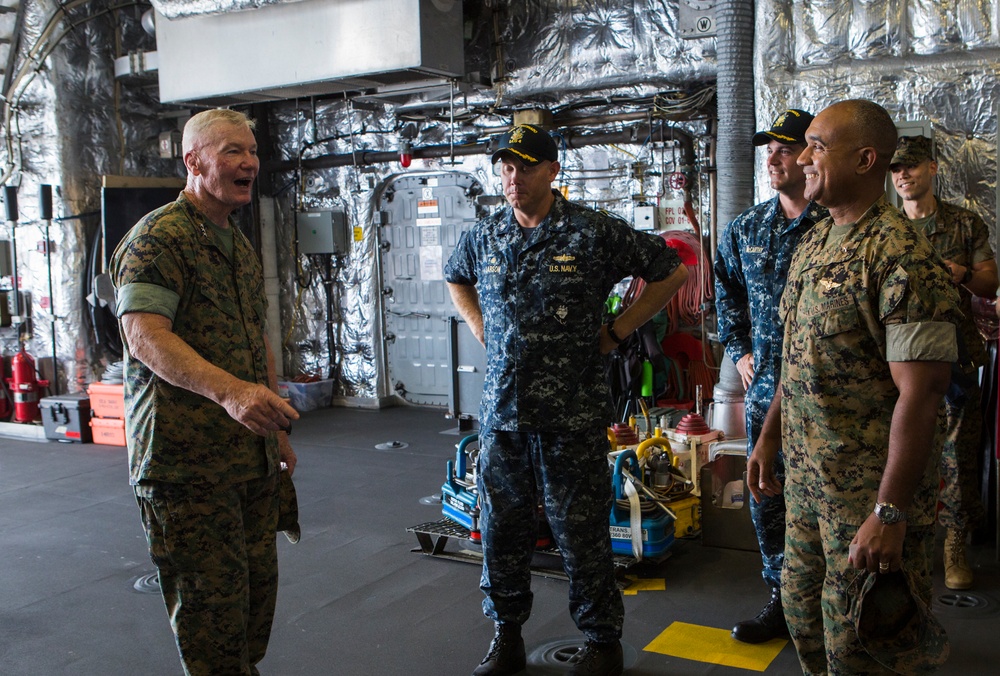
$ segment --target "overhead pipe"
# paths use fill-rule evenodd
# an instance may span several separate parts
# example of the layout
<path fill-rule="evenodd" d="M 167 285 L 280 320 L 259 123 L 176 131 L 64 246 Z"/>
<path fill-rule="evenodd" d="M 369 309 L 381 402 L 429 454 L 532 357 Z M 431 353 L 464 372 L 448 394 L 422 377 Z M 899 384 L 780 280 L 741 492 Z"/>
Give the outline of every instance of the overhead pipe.
<path fill-rule="evenodd" d="M 577 134 L 567 131 L 562 134 L 567 148 L 580 148 L 591 145 L 640 143 L 665 126 L 669 131 L 669 138 L 678 142 L 683 152 L 684 163 L 694 165 L 694 140 L 690 133 L 663 120 L 657 124 L 644 124 L 626 129 L 588 134 Z M 262 168 L 266 172 L 291 171 L 298 168 L 307 169 L 321 169 L 357 165 L 361 166 L 399 162 L 399 150 L 385 151 L 373 151 L 357 150 L 352 153 L 323 155 L 307 159 L 269 163 Z M 447 144 L 414 147 L 410 148 L 411 157 L 424 159 L 489 154 L 493 147 L 491 141 L 481 141 L 475 143 L 455 145 Z M 642 114 L 641 119 L 648 119 L 648 114 Z"/>

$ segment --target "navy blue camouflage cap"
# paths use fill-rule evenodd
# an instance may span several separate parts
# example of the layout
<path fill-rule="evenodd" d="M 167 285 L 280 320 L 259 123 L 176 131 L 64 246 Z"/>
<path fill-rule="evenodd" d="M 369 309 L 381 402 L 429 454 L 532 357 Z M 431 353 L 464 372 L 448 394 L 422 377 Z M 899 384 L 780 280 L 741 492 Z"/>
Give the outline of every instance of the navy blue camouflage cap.
<path fill-rule="evenodd" d="M 903 136 L 898 139 L 896 150 L 890 162 L 890 167 L 898 165 L 914 166 L 919 164 L 926 160 L 933 160 L 932 143 L 931 139 L 925 136 L 919 135 L 915 136 Z"/>
<path fill-rule="evenodd" d="M 526 165 L 531 166 L 537 165 L 542 161 L 558 161 L 558 148 L 553 138 L 545 131 L 535 126 L 523 124 L 511 128 L 500 137 L 496 150 L 492 156 L 492 162 L 496 163 L 503 153 L 510 153 Z"/>
<path fill-rule="evenodd" d="M 757 146 L 765 145 L 774 140 L 786 145 L 799 144 L 804 144 L 806 131 L 814 118 L 812 114 L 806 111 L 797 109 L 786 109 L 775 118 L 770 129 L 756 132 L 752 138 L 752 145 Z"/>
<path fill-rule="evenodd" d="M 945 630 L 916 592 L 916 586 L 911 574 L 904 569 L 898 571 L 882 573 L 861 571 L 852 583 L 848 593 L 850 602 L 848 615 L 862 646 L 875 661 L 894 672 L 902 674 L 917 674 L 933 672 L 945 662 L 950 652 L 950 644 Z"/>

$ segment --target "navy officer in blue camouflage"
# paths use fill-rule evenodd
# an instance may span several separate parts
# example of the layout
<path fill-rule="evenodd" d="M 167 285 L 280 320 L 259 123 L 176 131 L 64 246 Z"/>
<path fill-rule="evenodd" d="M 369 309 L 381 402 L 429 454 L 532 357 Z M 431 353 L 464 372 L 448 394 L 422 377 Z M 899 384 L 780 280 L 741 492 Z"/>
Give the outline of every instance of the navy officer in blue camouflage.
<path fill-rule="evenodd" d="M 771 186 L 777 195 L 746 210 L 727 226 L 720 240 L 714 266 L 719 339 L 736 365 L 746 390 L 745 417 L 749 456 L 759 435 L 780 374 L 783 325 L 778 310 L 792 256 L 799 240 L 813 225 L 827 216 L 827 210 L 804 197 L 805 174 L 796 161 L 806 146 L 805 133 L 814 117 L 809 112 L 789 108 L 776 117 L 770 129 L 755 133 L 751 139 L 754 146 L 766 146 L 766 165 Z M 762 577 L 771 590 L 769 601 L 755 618 L 738 622 L 731 631 L 735 639 L 748 643 L 762 643 L 788 634 L 781 601 L 781 579 L 785 534 L 785 503 L 783 494 L 750 501 L 750 510 L 763 561 Z M 780 482 L 784 479 L 783 457 L 779 455 L 775 462 L 775 472 Z"/>
<path fill-rule="evenodd" d="M 606 428 L 614 417 L 602 357 L 664 306 L 688 276 L 676 252 L 659 237 L 637 231 L 618 218 L 569 202 L 551 186 L 559 171 L 558 148 L 548 132 L 531 125 L 517 125 L 502 135 L 492 161 L 499 164 L 503 193 L 509 205 L 479 222 L 463 236 L 445 269 L 446 282 L 457 309 L 487 351 L 487 370 L 480 410 L 480 449 L 478 475 L 484 560 L 481 582 L 484 614 L 495 622 L 495 638 L 473 676 L 504 676 L 522 671 L 527 666 L 521 628 L 531 611 L 530 564 L 535 543 L 537 506 L 542 504 L 570 581 L 569 606 L 573 619 L 587 640 L 572 661 L 570 674 L 614 675 L 623 673 L 621 638 L 624 609 L 615 580 L 609 530 L 612 499 Z M 647 282 L 642 295 L 613 321 L 603 326 L 603 305 L 615 285 L 627 276 L 639 276 Z"/>

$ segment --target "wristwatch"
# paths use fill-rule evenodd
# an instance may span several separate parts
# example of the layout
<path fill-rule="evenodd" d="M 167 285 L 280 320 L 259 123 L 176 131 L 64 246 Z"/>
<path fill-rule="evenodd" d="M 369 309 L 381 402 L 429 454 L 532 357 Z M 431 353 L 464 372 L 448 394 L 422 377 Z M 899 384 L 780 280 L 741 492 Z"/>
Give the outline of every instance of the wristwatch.
<path fill-rule="evenodd" d="M 973 276 L 974 273 L 971 266 L 966 268 L 966 271 L 963 276 L 960 282 L 961 285 L 965 285 L 969 283 Z"/>
<path fill-rule="evenodd" d="M 882 524 L 887 525 L 891 525 L 906 520 L 906 513 L 893 504 L 888 502 L 878 502 L 873 511 Z"/>
<path fill-rule="evenodd" d="M 614 331 L 614 325 L 615 321 L 613 318 L 606 326 L 609 337 L 617 344 L 621 344 L 623 342 L 623 338 L 619 337 Z"/>

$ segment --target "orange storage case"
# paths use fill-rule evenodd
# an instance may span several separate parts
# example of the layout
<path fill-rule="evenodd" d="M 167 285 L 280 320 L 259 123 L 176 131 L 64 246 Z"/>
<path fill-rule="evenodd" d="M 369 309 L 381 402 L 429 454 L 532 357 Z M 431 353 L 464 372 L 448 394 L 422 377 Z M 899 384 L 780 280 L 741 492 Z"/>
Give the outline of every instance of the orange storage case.
<path fill-rule="evenodd" d="M 112 418 L 95 418 L 90 419 L 90 424 L 92 428 L 93 443 L 100 444 L 126 447 L 125 430 L 125 425 L 124 420 Z"/>
<path fill-rule="evenodd" d="M 124 419 L 123 385 L 95 382 L 88 385 L 88 392 L 90 396 L 90 402 L 95 416 L 102 418 Z"/>

